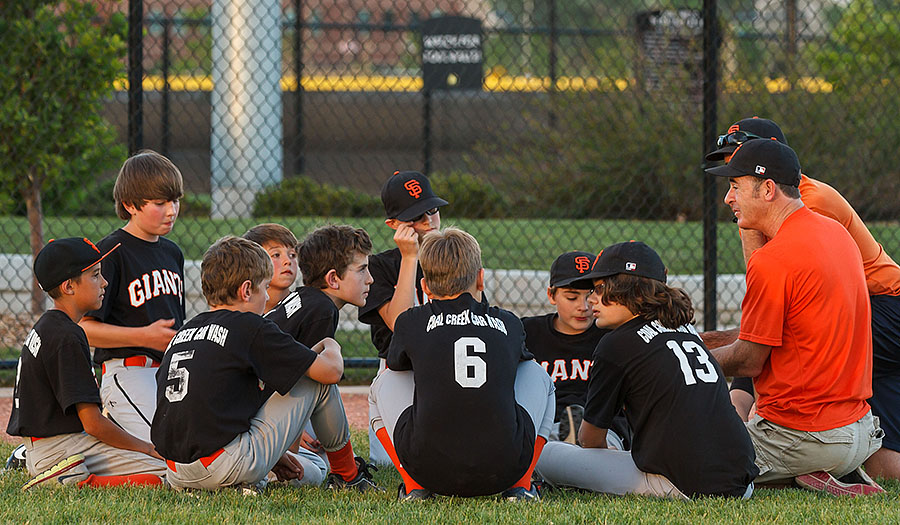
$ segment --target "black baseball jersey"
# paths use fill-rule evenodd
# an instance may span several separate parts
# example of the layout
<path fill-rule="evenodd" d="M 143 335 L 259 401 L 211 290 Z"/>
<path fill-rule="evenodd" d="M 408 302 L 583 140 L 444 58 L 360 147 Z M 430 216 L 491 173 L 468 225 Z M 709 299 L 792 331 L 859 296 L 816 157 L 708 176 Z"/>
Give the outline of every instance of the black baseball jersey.
<path fill-rule="evenodd" d="M 250 421 L 274 391 L 284 394 L 290 391 L 316 358 L 317 354 L 282 331 L 273 322 L 253 313 L 217 310 L 199 314 L 183 326 L 173 339 L 156 374 L 158 407 L 152 422 L 151 439 L 162 457 L 181 463 L 189 463 L 216 451 L 250 428 Z"/>
<path fill-rule="evenodd" d="M 533 357 L 525 348 L 523 327 L 519 319 L 510 312 L 478 302 L 467 292 L 455 299 L 434 301 L 407 311 L 398 317 L 387 359 L 387 366 L 393 370 L 413 370 L 416 385 L 413 404 L 400 415 L 393 437 L 398 457 L 413 479 L 434 492 L 447 495 L 470 496 L 493 494 L 509 488 L 525 473 L 532 459 L 535 436 L 534 426 L 528 413 L 515 400 L 514 385 L 518 363 Z"/>
<path fill-rule="evenodd" d="M 299 342 L 309 347 L 313 346 L 326 337 L 334 338 L 339 319 L 339 310 L 330 297 L 320 289 L 302 286 L 289 294 L 270 311 L 264 316 L 277 324 L 282 330 L 291 335 Z"/>
<path fill-rule="evenodd" d="M 86 403 L 101 404 L 99 391 L 90 357 L 90 350 L 85 333 L 67 314 L 52 308 L 43 314 L 25 339 L 18 365 L 13 405 L 7 429 L 9 435 L 32 437 L 48 437 L 63 434 L 83 432 L 84 428 L 76 412 L 76 403 Z"/>
<path fill-rule="evenodd" d="M 712 494 L 741 496 L 759 472 L 754 462 L 755 456 L 750 437 L 730 401 L 724 375 L 691 325 L 684 325 L 675 330 L 665 328 L 657 321 L 648 322 L 638 317 L 613 330 L 601 340 L 594 355 L 584 420 L 600 428 L 609 428 L 617 411 L 624 405 L 628 419 L 634 431 L 632 454 L 637 467 L 645 472 L 664 475 L 688 496 Z"/>
<path fill-rule="evenodd" d="M 393 249 L 370 256 L 368 260 L 369 270 L 373 278 L 365 305 L 359 308 L 359 321 L 370 325 L 371 338 L 380 358 L 385 358 L 392 338 L 392 333 L 378 312 L 379 308 L 387 302 L 392 300 L 398 279 L 402 256 L 398 247 Z M 425 301 L 425 297 L 421 287 L 421 280 L 423 276 L 421 266 L 417 265 L 416 282 L 416 296 L 415 305 L 422 305 Z"/>
<path fill-rule="evenodd" d="M 96 244 L 103 254 L 119 242 L 123 244 L 102 261 L 101 271 L 108 283 L 101 309 L 85 314 L 107 324 L 131 327 L 145 326 L 162 319 L 175 319 L 174 329 L 180 329 L 185 319 L 184 280 L 184 257 L 177 245 L 163 236 L 156 242 L 145 241 L 126 232 L 120 228 Z M 147 355 L 158 361 L 162 360 L 163 352 L 145 347 L 132 346 L 113 348 L 95 348 L 94 361 L 99 364 L 109 359 L 121 358 L 137 355 Z"/>
<path fill-rule="evenodd" d="M 594 351 L 601 337 L 610 331 L 598 328 L 593 324 L 584 332 L 572 335 L 559 332 L 552 325 L 558 313 L 551 313 L 545 315 L 521 318 L 526 334 L 526 345 L 537 361 L 548 373 L 556 388 L 556 422 L 567 406 L 573 404 L 584 405 L 587 391 L 589 370 L 591 365 Z"/>

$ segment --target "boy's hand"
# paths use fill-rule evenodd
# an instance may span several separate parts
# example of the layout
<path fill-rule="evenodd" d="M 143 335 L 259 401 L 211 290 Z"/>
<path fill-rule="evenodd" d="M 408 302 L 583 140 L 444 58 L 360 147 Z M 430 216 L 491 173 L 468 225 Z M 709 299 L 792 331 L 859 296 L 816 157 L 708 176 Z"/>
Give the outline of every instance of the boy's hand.
<path fill-rule="evenodd" d="M 398 225 L 393 238 L 399 249 L 402 257 L 413 256 L 417 256 L 418 252 L 418 235 L 410 223 L 403 222 Z"/>
<path fill-rule="evenodd" d="M 320 442 L 305 431 L 303 431 L 301 437 L 300 441 L 300 445 L 304 448 L 313 452 L 317 453 L 323 450 Z"/>
<path fill-rule="evenodd" d="M 150 449 L 146 452 L 149 456 L 165 461 L 165 457 L 164 459 L 157 451 L 155 447 L 152 443 L 148 443 Z"/>
<path fill-rule="evenodd" d="M 176 334 L 176 330 L 171 328 L 175 324 L 175 319 L 160 319 L 145 327 L 144 330 L 144 340 L 142 346 L 156 350 L 165 351 L 169 343 Z"/>
<path fill-rule="evenodd" d="M 302 479 L 304 475 L 304 470 L 302 465 L 296 457 L 291 452 L 285 452 L 273 467 L 272 470 L 280 481 L 284 481 L 292 479 Z"/>

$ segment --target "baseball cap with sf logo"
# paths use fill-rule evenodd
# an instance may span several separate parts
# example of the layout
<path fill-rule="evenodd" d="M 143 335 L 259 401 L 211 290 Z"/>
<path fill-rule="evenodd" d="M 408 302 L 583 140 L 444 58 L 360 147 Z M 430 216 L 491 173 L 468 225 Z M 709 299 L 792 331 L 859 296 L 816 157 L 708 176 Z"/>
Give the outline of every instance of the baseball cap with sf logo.
<path fill-rule="evenodd" d="M 433 191 L 427 177 L 419 172 L 411 171 L 395 171 L 382 188 L 381 197 L 387 218 L 393 218 L 403 221 L 409 221 L 420 216 L 429 210 L 448 204 L 448 202 L 436 196 Z"/>
<path fill-rule="evenodd" d="M 585 277 L 589 272 L 594 258 L 594 254 L 582 251 L 572 251 L 561 255 L 551 264 L 549 285 L 552 287 L 567 287 L 581 289 L 589 289 L 593 287 L 592 282 Z"/>
<path fill-rule="evenodd" d="M 801 167 L 796 153 L 788 146 L 774 139 L 768 140 L 754 140 L 748 141 L 738 146 L 728 164 L 721 166 L 705 169 L 708 173 L 718 176 L 733 178 L 749 175 L 765 179 L 771 179 L 777 183 L 798 187 L 801 179 Z"/>

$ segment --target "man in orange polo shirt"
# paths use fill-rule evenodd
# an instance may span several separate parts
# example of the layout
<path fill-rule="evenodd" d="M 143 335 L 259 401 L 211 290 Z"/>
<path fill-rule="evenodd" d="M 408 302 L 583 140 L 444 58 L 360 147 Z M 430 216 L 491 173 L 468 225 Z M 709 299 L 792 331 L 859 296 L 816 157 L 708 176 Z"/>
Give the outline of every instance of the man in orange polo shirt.
<path fill-rule="evenodd" d="M 849 233 L 837 222 L 810 211 L 799 198 L 800 164 L 793 150 L 776 140 L 750 140 L 738 146 L 727 165 L 706 170 L 713 175 L 729 177 L 730 186 L 724 202 L 732 208 L 740 228 L 759 231 L 770 240 L 749 257 L 747 269 L 747 291 L 743 301 L 740 331 L 736 342 L 711 351 L 726 375 L 752 377 L 758 394 L 756 415 L 747 423 L 760 468 L 759 483 L 794 479 L 802 486 L 835 494 L 865 494 L 882 491 L 858 467 L 881 446 L 881 432 L 866 401 L 871 395 L 872 346 L 869 303 L 861 255 Z M 855 475 L 845 484 L 834 478 Z"/>
<path fill-rule="evenodd" d="M 900 267 L 877 241 L 848 201 L 832 186 L 801 173 L 799 188 L 802 201 L 810 210 L 838 221 L 850 234 L 860 251 L 871 305 L 873 348 L 872 396 L 868 401 L 884 432 L 882 447 L 865 462 L 866 473 L 873 477 L 900 479 Z M 788 145 L 785 135 L 777 123 L 769 119 L 754 117 L 740 120 L 728 128 L 728 133 L 719 137 L 716 149 L 705 156 L 707 161 L 729 160 L 737 146 L 744 142 L 761 138 L 773 138 Z M 734 380 L 731 387 L 732 399 L 744 420 L 754 400 L 752 380 L 747 377 Z M 763 246 L 769 240 L 760 231 L 743 229 L 740 233 L 745 263 L 753 252 Z M 733 342 L 738 334 L 738 329 L 719 332 L 708 332 L 701 334 L 707 344 L 714 347 Z"/>

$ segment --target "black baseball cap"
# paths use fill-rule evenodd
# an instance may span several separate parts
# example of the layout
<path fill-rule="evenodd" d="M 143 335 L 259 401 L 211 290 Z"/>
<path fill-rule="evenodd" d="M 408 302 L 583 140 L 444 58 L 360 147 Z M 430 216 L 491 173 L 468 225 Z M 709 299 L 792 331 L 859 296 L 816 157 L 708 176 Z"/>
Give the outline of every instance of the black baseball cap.
<path fill-rule="evenodd" d="M 381 196 L 387 218 L 393 218 L 403 221 L 408 221 L 420 216 L 428 210 L 448 204 L 448 202 L 436 196 L 433 191 L 427 177 L 419 172 L 411 171 L 396 171 L 383 186 Z"/>
<path fill-rule="evenodd" d="M 88 239 L 73 237 L 51 240 L 42 248 L 35 258 L 33 267 L 35 276 L 42 289 L 47 292 L 55 288 L 67 280 L 78 276 L 83 272 L 101 261 L 119 246 L 120 242 L 104 254 Z"/>
<path fill-rule="evenodd" d="M 788 144 L 782 130 L 774 121 L 768 119 L 755 117 L 743 119 L 735 123 L 728 128 L 727 135 L 740 131 L 752 134 L 760 138 L 773 138 L 784 144 Z M 715 150 L 709 153 L 705 157 L 707 161 L 714 161 L 723 160 L 725 156 L 733 153 L 737 146 L 733 144 L 725 144 Z"/>
<path fill-rule="evenodd" d="M 644 243 L 639 241 L 632 241 L 615 244 L 603 249 L 594 261 L 591 271 L 583 277 L 587 279 L 599 279 L 618 274 L 624 274 L 635 275 L 652 279 L 665 283 L 667 279 L 667 271 L 660 257 L 654 250 Z"/>
<path fill-rule="evenodd" d="M 738 146 L 729 162 L 724 165 L 706 169 L 705 171 L 716 176 L 729 177 L 739 177 L 747 175 L 758 177 L 764 179 L 771 179 L 777 183 L 798 187 L 801 179 L 801 167 L 796 153 L 788 146 L 774 139 L 768 140 L 751 140 Z"/>
<path fill-rule="evenodd" d="M 561 255 L 552 263 L 550 271 L 550 280 L 549 285 L 552 287 L 569 287 L 574 288 L 589 289 L 593 286 L 591 281 L 585 277 L 590 271 L 595 255 L 591 253 L 582 251 L 572 251 Z"/>

